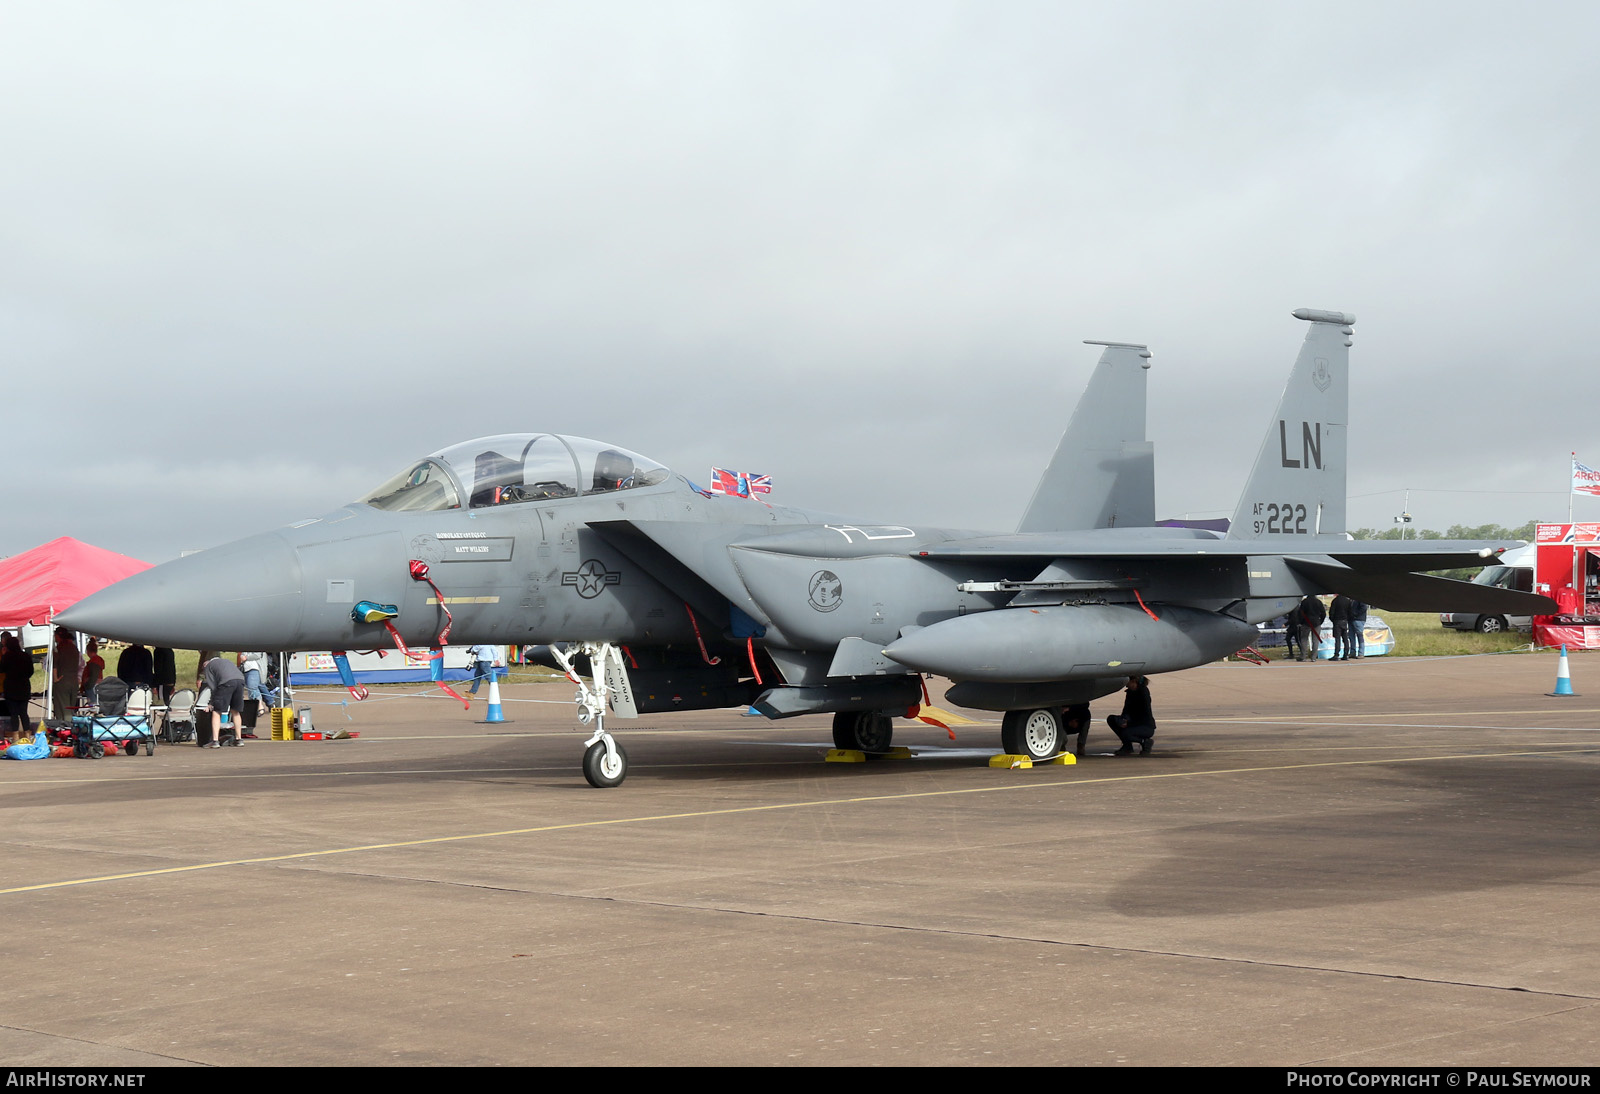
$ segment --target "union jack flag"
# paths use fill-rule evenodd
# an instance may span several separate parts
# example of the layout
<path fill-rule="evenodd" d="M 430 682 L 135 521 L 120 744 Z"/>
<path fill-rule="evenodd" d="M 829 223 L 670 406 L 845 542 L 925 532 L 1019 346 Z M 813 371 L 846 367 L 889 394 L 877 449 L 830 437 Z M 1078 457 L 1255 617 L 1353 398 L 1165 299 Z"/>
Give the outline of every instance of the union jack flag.
<path fill-rule="evenodd" d="M 772 491 L 770 476 L 731 471 L 713 466 L 711 472 L 710 493 L 731 496 L 750 497 L 754 494 L 766 494 Z"/>

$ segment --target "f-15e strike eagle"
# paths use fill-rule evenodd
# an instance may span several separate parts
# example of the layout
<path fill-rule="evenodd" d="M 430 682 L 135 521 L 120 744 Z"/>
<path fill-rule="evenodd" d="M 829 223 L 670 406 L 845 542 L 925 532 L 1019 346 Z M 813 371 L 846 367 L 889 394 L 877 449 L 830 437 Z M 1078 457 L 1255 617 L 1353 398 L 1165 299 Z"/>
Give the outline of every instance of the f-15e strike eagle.
<path fill-rule="evenodd" d="M 711 494 L 642 455 L 582 438 L 538 433 L 493 436 L 455 445 L 413 462 L 368 495 L 331 513 L 186 557 L 123 580 L 63 613 L 59 622 L 79 631 L 173 647 L 295 650 L 480 643 L 543 644 L 579 684 L 579 720 L 595 725 L 582 766 L 596 787 L 621 783 L 627 755 L 606 729 L 606 717 L 751 705 L 770 719 L 829 711 L 837 747 L 876 753 L 889 748 L 893 719 L 925 699 L 922 673 L 950 678 L 950 703 L 1001 712 L 1004 749 L 1042 759 L 1062 750 L 1062 708 L 1113 693 L 1130 676 L 1198 667 L 1253 643 L 1258 623 L 1287 612 L 1306 593 L 1344 593 L 1388 610 L 1530 614 L 1556 610 L 1547 598 L 1415 573 L 1481 563 L 1509 545 L 1439 541 L 1352 541 L 1345 536 L 1348 361 L 1353 315 L 1304 308 L 1292 314 L 1310 325 L 1227 534 L 1155 526 L 1153 448 L 1145 439 L 1147 348 L 1106 341 L 1091 380 L 1014 534 L 842 521 L 777 504 Z"/>

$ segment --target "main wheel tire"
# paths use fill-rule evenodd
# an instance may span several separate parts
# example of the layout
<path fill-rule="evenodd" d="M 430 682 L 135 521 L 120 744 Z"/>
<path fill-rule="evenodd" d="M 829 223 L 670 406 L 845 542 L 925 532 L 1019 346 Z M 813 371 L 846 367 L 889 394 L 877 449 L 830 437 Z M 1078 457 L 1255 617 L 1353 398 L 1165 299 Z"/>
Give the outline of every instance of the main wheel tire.
<path fill-rule="evenodd" d="M 587 749 L 583 759 L 583 770 L 586 780 L 595 788 L 605 788 L 617 786 L 625 780 L 627 769 L 627 756 L 620 743 L 613 742 L 616 754 L 614 759 L 609 756 L 604 742 L 597 741 Z"/>
<path fill-rule="evenodd" d="M 1488 615 L 1480 617 L 1475 628 L 1480 634 L 1501 633 L 1507 630 L 1507 622 L 1503 617 Z"/>
<path fill-rule="evenodd" d="M 1025 756 L 1033 760 L 1043 760 L 1058 755 L 1062 750 L 1062 723 L 1059 711 L 1052 707 L 1031 710 L 1006 712 L 1002 721 L 1002 745 L 1007 754 Z"/>
<path fill-rule="evenodd" d="M 893 731 L 893 721 L 889 715 L 878 711 L 852 711 L 835 713 L 833 723 L 833 736 L 835 747 L 841 750 L 856 751 L 871 754 L 888 752 L 891 746 Z"/>
<path fill-rule="evenodd" d="M 857 712 L 837 712 L 833 715 L 832 726 L 832 735 L 835 748 L 841 750 L 849 750 L 854 748 L 854 722 Z"/>

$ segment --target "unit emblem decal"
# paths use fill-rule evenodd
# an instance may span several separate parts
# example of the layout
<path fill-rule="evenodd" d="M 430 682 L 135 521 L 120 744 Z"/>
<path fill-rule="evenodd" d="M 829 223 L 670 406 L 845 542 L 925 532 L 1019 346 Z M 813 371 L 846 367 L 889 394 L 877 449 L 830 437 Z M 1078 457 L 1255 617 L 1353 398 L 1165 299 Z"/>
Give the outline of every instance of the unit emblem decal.
<path fill-rule="evenodd" d="M 842 600 L 842 582 L 836 574 L 828 570 L 820 570 L 811 577 L 809 584 L 808 602 L 812 608 L 820 612 L 831 612 L 838 608 Z"/>

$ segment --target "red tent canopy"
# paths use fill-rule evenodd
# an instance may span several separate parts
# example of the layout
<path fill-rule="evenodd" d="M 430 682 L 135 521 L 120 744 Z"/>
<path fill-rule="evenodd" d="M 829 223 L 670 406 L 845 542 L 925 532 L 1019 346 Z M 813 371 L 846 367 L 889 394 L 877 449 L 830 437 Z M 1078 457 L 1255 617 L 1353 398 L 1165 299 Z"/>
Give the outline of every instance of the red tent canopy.
<path fill-rule="evenodd" d="M 66 537 L 61 538 L 0 561 L 0 627 L 14 627 L 26 622 L 44 624 L 52 613 L 58 613 L 85 597 L 123 578 L 150 568 L 150 564 Z"/>

